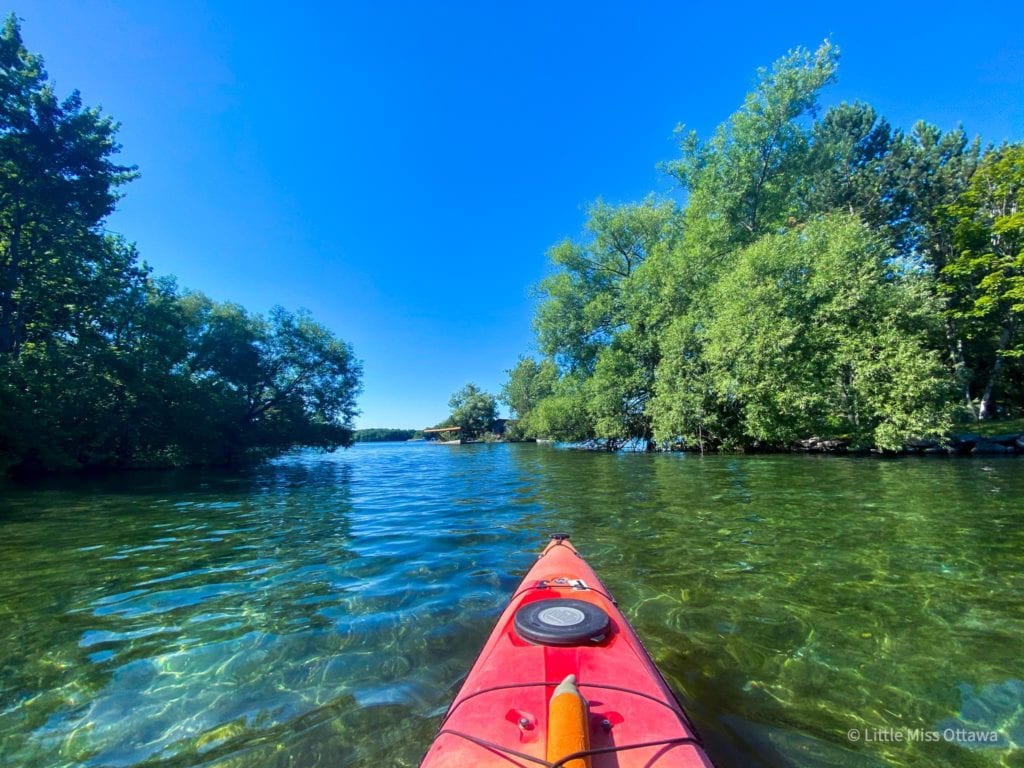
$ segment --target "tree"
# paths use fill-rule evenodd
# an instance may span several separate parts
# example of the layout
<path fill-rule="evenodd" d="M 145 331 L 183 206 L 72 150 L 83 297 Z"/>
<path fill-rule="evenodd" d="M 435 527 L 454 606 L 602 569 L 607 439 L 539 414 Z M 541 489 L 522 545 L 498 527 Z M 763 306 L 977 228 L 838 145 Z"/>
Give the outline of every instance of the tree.
<path fill-rule="evenodd" d="M 550 394 L 541 399 L 529 417 L 529 426 L 535 435 L 570 442 L 582 441 L 594 437 L 596 433 L 595 426 L 589 408 L 587 387 L 585 378 L 580 373 L 570 373 L 559 378 Z"/>
<path fill-rule="evenodd" d="M 547 437 L 538 431 L 532 420 L 537 407 L 543 399 L 553 394 L 558 378 L 557 366 L 550 360 L 537 361 L 532 358 L 521 357 L 514 368 L 508 371 L 508 380 L 503 384 L 499 399 L 509 406 L 513 416 L 517 418 L 516 434 L 523 437 Z"/>
<path fill-rule="evenodd" d="M 581 242 L 566 240 L 549 250 L 549 258 L 556 270 L 537 287 L 543 299 L 534 322 L 541 352 L 556 362 L 564 370 L 579 370 L 589 374 L 593 371 L 599 351 L 608 345 L 619 331 L 629 325 L 625 307 L 621 299 L 621 291 L 664 238 L 673 221 L 675 209 L 673 204 L 649 198 L 641 203 L 613 207 L 599 200 L 590 209 L 586 226 L 587 238 Z"/>
<path fill-rule="evenodd" d="M 117 188 L 135 177 L 134 168 L 111 161 L 119 149 L 116 139 L 117 124 L 96 109 L 84 107 L 77 91 L 61 102 L 48 84 L 42 60 L 24 49 L 17 18 L 9 15 L 0 34 L 0 354 L 16 358 L 26 343 L 43 340 L 65 332 L 82 297 L 92 294 L 96 276 L 109 270 L 109 262 L 121 256 L 103 235 L 101 225 L 118 198 Z"/>
<path fill-rule="evenodd" d="M 950 418 L 951 383 L 961 387 L 965 403 L 980 395 L 982 415 L 993 413 L 995 400 L 1024 397 L 1024 353 L 1020 349 L 1021 272 L 1020 163 L 1013 147 L 979 167 L 980 145 L 959 129 L 945 133 L 923 122 L 904 135 L 864 103 L 840 104 L 817 117 L 818 94 L 835 78 L 839 52 L 828 40 L 815 51 L 795 49 L 763 71 L 741 107 L 705 142 L 691 132 L 683 137 L 680 157 L 664 167 L 683 187 L 685 207 L 653 201 L 612 207 L 599 202 L 591 209 L 584 240 L 562 242 L 548 252 L 556 270 L 538 286 L 542 300 L 534 320 L 540 352 L 558 375 L 537 402 L 529 402 L 526 423 L 535 433 L 571 440 L 603 437 L 609 446 L 636 438 L 705 447 L 778 446 L 813 433 L 845 437 L 855 444 L 894 448 L 909 438 L 938 434 Z M 508 390 L 522 396 L 539 373 L 538 363 L 523 364 L 511 372 Z"/>
<path fill-rule="evenodd" d="M 452 410 L 451 417 L 453 424 L 461 428 L 464 437 L 476 437 L 489 430 L 491 424 L 497 417 L 497 402 L 494 396 L 483 391 L 474 384 L 470 383 L 454 394 L 449 401 L 449 406 Z"/>
<path fill-rule="evenodd" d="M 706 378 L 736 412 L 734 441 L 783 445 L 810 435 L 845 436 L 855 444 L 899 448 L 910 438 L 940 434 L 946 425 L 947 377 L 932 344 L 939 332 L 937 306 L 919 275 L 893 276 L 887 269 L 885 243 L 853 216 L 835 215 L 808 222 L 806 227 L 783 234 L 766 236 L 741 252 L 732 270 L 715 285 L 712 316 L 701 332 Z M 671 408 L 663 408 L 656 425 L 664 438 L 683 434 L 688 425 L 671 421 Z M 658 397 L 672 398 L 677 394 L 665 388 Z"/>
<path fill-rule="evenodd" d="M 134 177 L 134 168 L 114 163 L 116 124 L 95 109 L 84 108 L 77 92 L 61 102 L 47 83 L 41 59 L 25 51 L 16 19 L 11 15 L 0 32 L 0 468 L 43 469 L 192 464 L 228 464 L 305 445 L 329 449 L 350 444 L 361 370 L 349 346 L 304 314 L 275 309 L 267 320 L 235 305 L 215 303 L 198 294 L 182 294 L 171 279 L 154 279 L 132 245 L 103 231 L 103 222 L 118 198 L 118 187 Z"/>
<path fill-rule="evenodd" d="M 957 202 L 939 210 L 952 225 L 955 251 L 941 269 L 941 290 L 950 298 L 949 315 L 957 322 L 967 326 L 975 351 L 985 356 L 976 366 L 986 372 L 980 397 L 979 419 L 994 416 L 994 396 L 1006 363 L 1024 359 L 1024 343 L 1020 337 L 1020 328 L 1024 312 L 1024 145 L 1013 144 L 988 152 Z"/>
<path fill-rule="evenodd" d="M 683 135 L 680 158 L 665 167 L 690 194 L 685 215 L 686 239 L 692 255 L 700 253 L 703 262 L 713 262 L 775 228 L 794 212 L 798 180 L 808 164 L 809 131 L 800 119 L 815 112 L 819 91 L 835 78 L 839 50 L 827 40 L 814 53 L 798 47 L 774 63 L 771 69 L 758 69 L 758 85 L 747 96 L 741 109 L 719 127 L 710 142 L 702 143 L 694 131 Z"/>
<path fill-rule="evenodd" d="M 709 142 L 701 142 L 694 132 L 685 135 L 681 145 L 681 157 L 665 166 L 688 194 L 681 237 L 676 238 L 666 257 L 656 262 L 660 279 L 652 293 L 660 297 L 659 351 L 653 374 L 653 395 L 645 409 L 654 423 L 654 432 L 666 440 L 686 436 L 693 445 L 732 445 L 738 440 L 736 403 L 717 390 L 703 350 L 714 307 L 714 286 L 721 275 L 728 275 L 743 247 L 766 235 L 794 225 L 806 206 L 800 199 L 808 194 L 800 185 L 810 169 L 823 162 L 811 155 L 812 128 L 805 119 L 815 113 L 819 92 L 835 78 L 839 51 L 827 40 L 813 53 L 798 48 L 775 62 L 770 69 L 760 69 L 756 88 L 748 94 L 741 108 L 719 127 Z"/>
<path fill-rule="evenodd" d="M 389 442 L 408 441 L 418 434 L 415 429 L 370 428 L 365 429 L 359 429 L 354 432 L 354 442 Z"/>
<path fill-rule="evenodd" d="M 200 294 L 189 294 L 184 299 L 192 319 L 194 342 L 187 364 L 195 388 L 192 402 L 186 405 L 192 419 L 206 424 L 206 429 L 192 433 L 203 440 L 186 452 L 203 457 L 203 463 L 233 463 L 250 451 L 273 455 L 298 444 L 330 450 L 351 444 L 361 370 L 351 348 L 303 312 L 292 313 L 276 306 L 268 319 L 247 312 L 235 304 L 216 304 Z"/>
<path fill-rule="evenodd" d="M 614 207 L 599 201 L 590 208 L 586 238 L 583 242 L 564 241 L 548 252 L 557 271 L 538 286 L 543 299 L 534 322 L 541 350 L 563 375 L 573 380 L 544 410 L 544 423 L 559 436 L 577 433 L 585 422 L 594 431 L 586 437 L 621 439 L 648 437 L 650 429 L 643 407 L 653 389 L 653 376 L 658 357 L 657 331 L 666 318 L 657 289 L 664 272 L 653 264 L 663 257 L 679 222 L 674 204 L 648 198 L 641 203 Z M 564 418 L 565 403 L 586 403 L 586 417 Z M 530 428 L 537 431 L 541 424 L 530 421 Z M 590 394 L 582 396 L 581 386 Z"/>
<path fill-rule="evenodd" d="M 806 171 L 797 184 L 799 219 L 805 220 L 814 216 L 837 211 L 857 215 L 872 228 L 885 233 L 893 249 L 897 248 L 904 238 L 908 219 L 909 191 L 904 184 L 895 151 L 902 140 L 901 134 L 893 131 L 888 122 L 869 105 L 857 102 L 853 104 L 842 103 L 829 109 L 822 118 L 813 125 Z"/>

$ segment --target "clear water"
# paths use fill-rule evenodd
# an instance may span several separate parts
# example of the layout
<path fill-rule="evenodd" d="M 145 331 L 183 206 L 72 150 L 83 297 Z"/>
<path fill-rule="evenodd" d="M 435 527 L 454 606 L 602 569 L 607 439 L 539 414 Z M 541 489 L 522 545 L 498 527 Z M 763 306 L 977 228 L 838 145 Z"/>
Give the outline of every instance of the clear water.
<path fill-rule="evenodd" d="M 624 607 L 722 766 L 1024 766 L 1024 464 L 1019 460 L 883 460 L 849 458 L 605 455 L 526 445 L 434 447 L 421 444 L 362 445 L 334 455 L 301 454 L 240 476 L 193 472 L 143 474 L 0 489 L 0 751 L 5 766 L 158 766 L 414 766 L 512 590 L 551 531 L 566 529 Z M 887 733 L 956 729 L 996 733 L 997 743 L 886 741 Z"/>

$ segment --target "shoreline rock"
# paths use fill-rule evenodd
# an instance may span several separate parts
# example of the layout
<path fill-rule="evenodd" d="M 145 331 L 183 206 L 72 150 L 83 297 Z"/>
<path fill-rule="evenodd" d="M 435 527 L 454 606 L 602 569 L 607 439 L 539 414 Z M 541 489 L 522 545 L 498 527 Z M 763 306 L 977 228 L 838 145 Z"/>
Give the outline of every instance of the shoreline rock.
<path fill-rule="evenodd" d="M 908 441 L 900 450 L 892 451 L 869 447 L 851 447 L 848 441 L 837 438 L 826 438 L 815 436 L 795 441 L 789 447 L 765 445 L 758 443 L 738 449 L 744 453 L 811 453 L 841 455 L 916 456 L 978 456 L 1019 455 L 1024 454 L 1024 433 L 1011 433 L 989 436 L 965 432 L 948 434 L 944 440 L 934 439 L 916 439 Z M 658 449 L 664 451 L 699 453 L 699 447 L 691 448 L 680 442 Z M 714 449 L 705 448 L 705 452 L 718 452 Z"/>

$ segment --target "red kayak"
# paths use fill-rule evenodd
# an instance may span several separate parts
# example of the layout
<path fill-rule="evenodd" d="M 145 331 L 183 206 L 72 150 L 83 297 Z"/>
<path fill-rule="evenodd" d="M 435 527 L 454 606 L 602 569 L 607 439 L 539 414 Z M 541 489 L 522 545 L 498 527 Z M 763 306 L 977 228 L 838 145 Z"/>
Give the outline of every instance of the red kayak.
<path fill-rule="evenodd" d="M 445 717 L 421 768 L 511 767 L 600 768 L 713 768 L 693 727 L 638 638 L 596 575 L 562 533 L 554 536 L 511 599 Z"/>

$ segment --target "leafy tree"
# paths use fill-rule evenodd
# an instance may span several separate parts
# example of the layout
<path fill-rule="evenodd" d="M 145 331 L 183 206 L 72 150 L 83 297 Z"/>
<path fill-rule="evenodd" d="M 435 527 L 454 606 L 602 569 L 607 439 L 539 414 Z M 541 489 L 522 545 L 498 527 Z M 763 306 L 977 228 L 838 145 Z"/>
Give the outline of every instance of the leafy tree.
<path fill-rule="evenodd" d="M 654 432 L 667 441 L 685 435 L 693 445 L 733 445 L 739 441 L 736 403 L 717 390 L 703 348 L 714 309 L 714 287 L 720 276 L 728 274 L 742 248 L 767 234 L 797 223 L 796 216 L 805 214 L 809 196 L 826 194 L 824 182 L 809 191 L 802 183 L 812 169 L 824 165 L 823 158 L 812 155 L 812 128 L 805 120 L 816 113 L 818 93 L 835 78 L 839 50 L 826 40 L 814 53 L 798 48 L 777 61 L 770 70 L 760 69 L 758 82 L 741 107 L 705 144 L 692 132 L 683 137 L 681 157 L 665 166 L 689 194 L 683 217 L 683 234 L 670 249 L 670 256 L 657 263 L 660 279 L 648 294 L 660 296 L 660 315 L 666 318 L 658 334 L 660 349 L 653 376 L 655 395 L 644 408 L 654 423 Z"/>
<path fill-rule="evenodd" d="M 556 383 L 551 394 L 542 398 L 534 410 L 529 413 L 529 427 L 536 436 L 573 442 L 585 440 L 594 437 L 596 432 L 589 408 L 588 393 L 583 375 L 571 373 L 561 377 Z"/>
<path fill-rule="evenodd" d="M 722 125 L 708 143 L 702 143 L 695 132 L 686 133 L 681 143 L 682 156 L 665 167 L 690 194 L 685 215 L 686 239 L 691 255 L 701 257 L 701 263 L 715 263 L 737 247 L 748 244 L 786 221 L 795 210 L 797 183 L 808 163 L 809 135 L 802 118 L 815 112 L 819 90 L 834 80 L 839 50 L 827 40 L 813 53 L 799 47 L 777 61 L 771 69 L 759 69 L 757 87 L 748 94 L 741 109 Z"/>
<path fill-rule="evenodd" d="M 938 332 L 938 306 L 928 298 L 927 285 L 915 274 L 895 278 L 887 272 L 885 244 L 854 217 L 834 216 L 809 222 L 805 228 L 780 235 L 767 236 L 743 251 L 734 269 L 715 288 L 715 314 L 706 329 L 705 354 L 717 390 L 739 407 L 742 437 L 780 446 L 809 435 L 846 435 L 856 444 L 898 449 L 908 438 L 939 434 L 945 426 L 946 375 L 932 344 Z"/>
<path fill-rule="evenodd" d="M 979 419 L 990 418 L 994 413 L 994 396 L 1006 362 L 1016 363 L 1024 357 L 1024 345 L 1019 332 L 1024 315 L 1024 145 L 1013 144 L 988 152 L 957 202 L 939 209 L 953 228 L 954 254 L 947 259 L 941 271 L 941 289 L 950 299 L 949 315 L 957 322 L 968 327 L 972 343 L 972 351 L 985 357 L 976 366 L 987 372 L 980 397 Z"/>
<path fill-rule="evenodd" d="M 330 449 L 351 444 L 361 368 L 349 345 L 339 340 L 305 313 L 291 313 L 277 306 L 268 319 L 248 313 L 238 305 L 214 303 L 199 294 L 186 296 L 196 340 L 187 365 L 196 386 L 196 397 L 190 408 L 212 401 L 217 404 L 207 430 L 198 432 L 210 447 L 193 446 L 202 455 L 213 449 L 207 460 L 213 463 L 233 463 L 252 450 L 273 454 L 297 444 Z"/>
<path fill-rule="evenodd" d="M 562 241 L 548 252 L 556 272 L 541 282 L 537 292 L 544 298 L 534 323 L 542 353 L 556 361 L 562 369 L 592 373 L 598 354 L 628 322 L 620 295 L 622 289 L 662 240 L 674 217 L 674 205 L 649 198 L 642 203 L 615 207 L 599 201 L 591 207 L 586 227 L 588 238 L 584 242 Z"/>
<path fill-rule="evenodd" d="M 84 105 L 76 92 L 61 102 L 48 84 L 41 58 L 25 51 L 16 19 L 11 15 L 0 33 L 0 467 L 24 470 L 188 464 L 229 464 L 303 444 L 330 449 L 350 442 L 361 368 L 349 347 L 307 316 L 276 309 L 267 320 L 233 305 L 219 305 L 197 294 L 182 294 L 172 280 L 153 278 L 131 244 L 103 232 L 103 223 L 119 197 L 118 188 L 135 176 L 133 168 L 116 163 L 116 123 Z"/>
<path fill-rule="evenodd" d="M 97 278 L 115 271 L 124 253 L 102 234 L 102 223 L 118 199 L 117 189 L 135 176 L 133 168 L 112 162 L 117 150 L 115 123 L 96 109 L 85 108 L 77 91 L 60 101 L 48 83 L 42 60 L 25 49 L 16 17 L 10 14 L 0 33 L 0 355 L 18 356 L 26 343 L 39 342 L 66 332 L 83 298 L 95 295 Z"/>
<path fill-rule="evenodd" d="M 417 430 L 407 429 L 370 428 L 364 429 L 354 430 L 354 442 L 385 442 L 406 441 L 412 438 L 417 434 Z"/>
<path fill-rule="evenodd" d="M 948 305 L 957 302 L 957 290 L 943 272 L 946 265 L 956 254 L 955 225 L 947 214 L 949 206 L 955 203 L 967 188 L 978 164 L 981 152 L 979 140 L 970 141 L 962 128 L 946 133 L 924 122 L 917 122 L 908 136 L 897 135 L 889 165 L 895 169 L 895 185 L 903 204 L 904 216 L 898 225 L 897 251 L 906 263 L 919 265 L 933 276 L 939 294 Z M 967 323 L 950 311 L 943 313 L 945 350 L 948 368 L 960 391 L 963 404 L 973 411 L 974 391 L 983 373 L 977 369 L 976 361 L 985 355 L 977 350 L 977 336 Z"/>
<path fill-rule="evenodd" d="M 666 316 L 660 312 L 656 286 L 663 273 L 650 264 L 664 257 L 666 244 L 672 241 L 678 220 L 674 204 L 649 198 L 639 204 L 611 207 L 599 201 L 591 208 L 587 226 L 588 238 L 582 242 L 565 241 L 551 250 L 550 257 L 558 271 L 542 282 L 538 290 L 544 298 L 534 322 L 541 350 L 574 384 L 545 407 L 543 421 L 552 436 L 576 434 L 585 422 L 597 431 L 590 435 L 616 439 L 648 436 L 650 429 L 643 407 L 653 388 L 653 375 L 658 356 L 657 329 Z M 566 419 L 562 414 L 566 404 L 580 399 L 586 406 L 586 417 Z M 541 424 L 530 419 L 530 429 L 544 435 Z M 590 394 L 582 396 L 581 386 Z"/>
<path fill-rule="evenodd" d="M 842 435 L 856 444 L 895 448 L 911 437 L 938 434 L 949 421 L 952 384 L 959 386 L 966 404 L 980 396 L 980 415 L 991 415 L 999 388 L 1017 402 L 1024 393 L 1024 352 L 1020 347 L 1021 275 L 1021 161 L 1019 145 L 986 154 L 959 129 L 946 133 L 923 122 L 904 135 L 864 103 L 836 105 L 818 119 L 817 95 L 835 76 L 839 51 L 827 41 L 814 52 L 796 49 L 763 71 L 741 108 L 704 143 L 692 132 L 682 139 L 680 158 L 665 165 L 687 194 L 684 209 L 652 200 L 614 207 L 599 202 L 591 209 L 584 241 L 563 241 L 549 252 L 556 271 L 538 286 L 542 301 L 534 320 L 543 361 L 520 362 L 506 385 L 507 398 L 533 433 L 573 440 L 601 437 L 614 445 L 631 438 L 683 440 L 695 446 L 781 445 L 812 434 Z"/>
<path fill-rule="evenodd" d="M 543 399 L 553 394 L 558 378 L 557 366 L 550 360 L 537 361 L 532 358 L 521 357 L 514 368 L 508 371 L 508 380 L 503 384 L 499 399 L 508 405 L 514 417 L 518 419 L 516 434 L 523 437 L 546 437 L 543 433 L 538 432 L 534 424 L 532 417 L 537 407 Z"/>
<path fill-rule="evenodd" d="M 475 384 L 469 383 L 459 391 L 453 394 L 449 401 L 449 406 L 452 410 L 451 419 L 454 425 L 460 427 L 464 436 L 469 437 L 479 436 L 488 430 L 491 424 L 497 417 L 497 402 L 494 396 L 487 393 L 478 388 Z"/>

